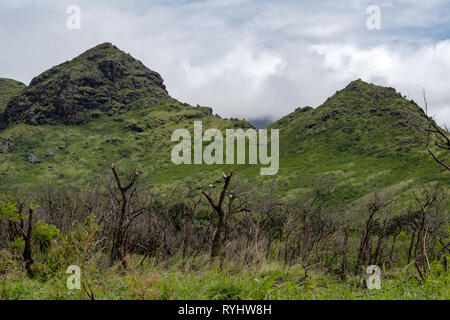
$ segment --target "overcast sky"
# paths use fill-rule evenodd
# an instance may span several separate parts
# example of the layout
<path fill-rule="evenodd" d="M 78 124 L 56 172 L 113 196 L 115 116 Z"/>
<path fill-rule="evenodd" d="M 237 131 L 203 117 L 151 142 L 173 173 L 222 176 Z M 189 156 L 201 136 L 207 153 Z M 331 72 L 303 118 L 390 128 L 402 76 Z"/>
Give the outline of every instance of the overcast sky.
<path fill-rule="evenodd" d="M 310 1 L 221 0 L 201 1 L 137 1 L 15 0 L 0 0 L 0 77 L 14 78 L 28 84 L 33 77 L 55 65 L 71 59 L 91 47 L 106 41 L 110 42 L 139 59 L 149 68 L 161 74 L 171 95 L 183 102 L 211 106 L 220 116 L 252 119 L 263 117 L 278 118 L 292 112 L 296 107 L 309 105 L 315 107 L 351 81 L 358 78 L 381 85 L 392 86 L 421 105 L 421 91 L 425 90 L 428 98 L 430 114 L 435 115 L 440 124 L 450 124 L 450 1 L 437 0 L 377 1 L 348 0 Z M 368 30 L 366 22 L 370 15 L 365 12 L 369 4 L 380 7 L 381 30 Z M 69 5 L 78 5 L 81 11 L 81 29 L 69 30 L 66 25 L 69 15 L 66 11 Z"/>

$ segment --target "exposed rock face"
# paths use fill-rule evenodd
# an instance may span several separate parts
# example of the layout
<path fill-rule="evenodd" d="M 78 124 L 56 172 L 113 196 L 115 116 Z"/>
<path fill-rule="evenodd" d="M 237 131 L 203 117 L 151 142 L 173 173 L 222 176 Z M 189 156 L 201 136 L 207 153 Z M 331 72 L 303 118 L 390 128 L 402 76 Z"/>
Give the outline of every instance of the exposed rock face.
<path fill-rule="evenodd" d="M 307 112 L 313 110 L 313 108 L 309 106 L 304 106 L 306 107 L 299 107 L 295 109 L 295 112 Z"/>
<path fill-rule="evenodd" d="M 144 129 L 140 127 L 135 123 L 131 123 L 126 127 L 130 130 L 136 132 L 143 132 L 144 130 Z"/>
<path fill-rule="evenodd" d="M 37 156 L 31 153 L 31 154 L 28 155 L 28 162 L 32 164 L 36 164 L 40 163 L 40 161 Z"/>
<path fill-rule="evenodd" d="M 100 116 L 104 113 L 111 115 L 118 111 L 122 111 L 150 106 L 160 99 L 168 96 L 163 80 L 159 74 L 150 70 L 139 61 L 109 43 L 104 43 L 89 50 L 72 60 L 52 68 L 33 79 L 28 87 L 19 94 L 10 100 L 3 116 L 3 126 L 13 123 L 22 122 L 33 125 L 62 123 L 67 124 L 82 124 Z"/>
<path fill-rule="evenodd" d="M 12 139 L 8 138 L 0 138 L 0 153 L 9 153 L 13 151 L 15 147 L 14 142 Z"/>
<path fill-rule="evenodd" d="M 53 150 L 49 149 L 47 149 L 46 156 L 46 157 L 50 157 L 50 158 L 55 156 L 55 154 Z"/>

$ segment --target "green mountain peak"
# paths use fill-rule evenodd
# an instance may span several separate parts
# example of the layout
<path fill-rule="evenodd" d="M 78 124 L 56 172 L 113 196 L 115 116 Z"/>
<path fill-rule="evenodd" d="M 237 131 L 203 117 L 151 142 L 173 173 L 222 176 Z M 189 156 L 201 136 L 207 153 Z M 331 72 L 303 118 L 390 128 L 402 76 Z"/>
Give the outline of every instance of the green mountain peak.
<path fill-rule="evenodd" d="M 223 119 L 213 114 L 211 108 L 190 106 L 170 97 L 165 88 L 161 76 L 110 43 L 103 43 L 88 50 L 72 60 L 51 68 L 34 78 L 28 87 L 9 80 L 2 87 L 18 91 L 10 100 L 2 117 L 3 126 L 0 131 L 0 187 L 8 188 L 19 185 L 24 188 L 38 185 L 45 181 L 62 185 L 70 181 L 85 184 L 97 181 L 113 162 L 124 168 L 137 168 L 147 178 L 141 179 L 156 188 L 186 183 L 209 183 L 224 171 L 234 170 L 240 178 L 262 184 L 278 182 L 282 196 L 296 196 L 311 189 L 313 182 L 325 178 L 336 182 L 334 206 L 343 207 L 377 189 L 393 188 L 399 193 L 408 192 L 413 185 L 434 181 L 440 168 L 432 161 L 408 124 L 406 114 L 415 114 L 426 123 L 423 112 L 415 102 L 406 99 L 394 89 L 371 84 L 358 79 L 335 93 L 319 106 L 299 108 L 269 126 L 268 129 L 280 129 L 280 169 L 275 177 L 259 176 L 259 165 L 174 165 L 171 160 L 171 151 L 175 144 L 170 140 L 174 129 L 185 128 L 192 131 L 194 121 L 202 121 L 203 129 L 216 128 L 220 130 L 252 127 L 247 121 Z"/>
<path fill-rule="evenodd" d="M 26 87 L 26 85 L 19 81 L 13 79 L 5 78 L 0 78 L 0 88 L 22 88 Z"/>
<path fill-rule="evenodd" d="M 19 81 L 11 79 L 5 78 L 0 78 L 0 114 L 3 112 L 11 98 L 19 93 L 24 89 L 26 88 L 26 85 Z"/>
<path fill-rule="evenodd" d="M 151 70 L 130 55 L 125 53 L 110 43 L 103 43 L 88 50 L 74 59 L 54 67 L 33 78 L 28 87 L 22 92 L 9 102 L 3 116 L 3 126 L 21 122 L 32 125 L 49 124 L 79 124 L 88 122 L 104 113 L 113 114 L 123 111 L 143 107 L 148 107 L 157 103 L 159 99 L 169 97 L 162 78 L 158 73 Z"/>

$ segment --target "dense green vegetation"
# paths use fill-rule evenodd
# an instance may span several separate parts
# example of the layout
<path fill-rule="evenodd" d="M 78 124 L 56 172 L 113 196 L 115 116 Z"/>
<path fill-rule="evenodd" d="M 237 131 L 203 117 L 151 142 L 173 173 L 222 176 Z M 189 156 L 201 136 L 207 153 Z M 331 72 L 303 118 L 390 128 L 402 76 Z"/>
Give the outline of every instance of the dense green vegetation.
<path fill-rule="evenodd" d="M 210 108 L 189 106 L 168 96 L 158 75 L 113 46 L 104 44 L 90 50 L 73 60 L 56 67 L 35 78 L 27 89 L 10 102 L 7 114 L 12 123 L 6 122 L 0 136 L 14 141 L 15 148 L 11 152 L 0 154 L 0 170 L 2 188 L 9 188 L 13 186 L 30 187 L 41 185 L 43 181 L 62 185 L 71 182 L 87 185 L 103 174 L 111 162 L 130 169 L 135 167 L 145 176 L 149 186 L 161 187 L 189 181 L 204 181 L 206 185 L 223 170 L 234 169 L 243 178 L 267 185 L 275 181 L 281 185 L 280 191 L 286 196 L 310 190 L 312 182 L 323 176 L 339 181 L 335 206 L 342 207 L 370 193 L 375 188 L 392 188 L 405 195 L 415 185 L 443 179 L 449 184 L 449 176 L 440 174 L 440 167 L 434 163 L 407 124 L 406 114 L 422 115 L 423 111 L 413 102 L 405 99 L 393 89 L 371 85 L 359 80 L 353 82 L 330 98 L 318 108 L 300 108 L 270 126 L 280 130 L 280 170 L 276 176 L 259 177 L 259 165 L 211 166 L 203 165 L 175 166 L 170 159 L 170 150 L 175 144 L 169 140 L 174 129 L 181 128 L 192 130 L 194 120 L 202 120 L 204 128 L 250 128 L 247 121 L 220 119 Z M 128 95 L 126 99 L 117 93 L 116 87 L 130 87 L 142 80 L 149 86 L 136 89 L 137 93 Z M 121 70 L 116 83 L 111 79 L 110 70 Z M 66 83 L 60 93 L 51 91 L 61 86 L 61 82 Z M 103 70 L 105 64 L 112 65 L 110 69 Z M 84 80 L 92 87 L 81 85 Z"/>
<path fill-rule="evenodd" d="M 369 197 L 342 211 L 333 210 L 333 182 L 320 180 L 309 195 L 299 195 L 292 200 L 281 200 L 276 185 L 267 189 L 236 181 L 227 188 L 229 176 L 208 194 L 214 203 L 221 193 L 226 192 L 225 202 L 217 206 L 226 209 L 224 230 L 219 240 L 219 250 L 215 253 L 213 248 L 220 220 L 204 196 L 195 197 L 196 185 L 168 190 L 161 194 L 152 194 L 134 185 L 136 180 L 131 178 L 131 188 L 123 193 L 121 188 L 127 184 L 126 175 L 120 174 L 117 181 L 110 180 L 87 193 L 75 188 L 42 188 L 36 193 L 17 193 L 2 197 L 0 203 L 0 272 L 2 279 L 2 297 L 6 299 L 283 299 L 449 299 L 448 252 L 449 227 L 448 194 L 443 187 L 435 183 L 414 190 L 409 200 L 409 208 L 398 210 L 398 200 L 386 191 L 376 191 Z M 378 265 L 382 270 L 382 290 L 369 290 L 366 286 L 366 265 Z M 82 271 L 82 288 L 77 290 L 66 289 L 68 265 L 78 265 Z M 121 252 L 119 256 L 114 251 L 115 246 Z M 122 212 L 124 200 L 127 204 Z"/>
<path fill-rule="evenodd" d="M 331 97 L 316 109 L 307 107 L 298 109 L 271 125 L 270 128 L 280 128 L 280 141 L 282 153 L 279 176 L 286 184 L 285 190 L 289 191 L 309 187 L 308 182 L 320 175 L 325 175 L 339 182 L 335 192 L 339 193 L 337 206 L 343 206 L 371 192 L 376 188 L 383 188 L 395 189 L 399 194 L 410 191 L 411 187 L 439 179 L 444 179 L 449 186 L 448 174 L 441 175 L 439 166 L 426 154 L 426 150 L 408 124 L 408 114 L 424 120 L 423 112 L 415 102 L 406 100 L 392 88 L 381 87 L 356 80 Z"/>
<path fill-rule="evenodd" d="M 26 85 L 18 81 L 10 79 L 2 78 L 0 78 L 0 113 L 4 113 L 3 112 L 7 105 L 10 100 L 15 96 L 19 94 L 22 90 L 26 88 Z"/>
<path fill-rule="evenodd" d="M 280 130 L 280 170 L 276 176 L 259 176 L 260 165 L 174 165 L 170 159 L 172 131 L 178 128 L 193 130 L 193 121 L 202 121 L 203 129 L 252 128 L 246 120 L 223 119 L 207 107 L 191 106 L 169 97 L 160 75 L 106 42 L 34 78 L 28 87 L 9 79 L 0 79 L 0 290 L 4 299 L 136 299 L 448 299 L 448 261 L 450 175 L 430 157 L 420 138 L 427 126 L 427 117 L 415 102 L 407 100 L 392 88 L 382 87 L 356 80 L 315 108 L 299 108 L 268 127 Z M 383 269 L 382 290 L 369 290 L 364 286 L 365 266 L 375 264 Z M 66 288 L 66 267 L 79 264 L 83 273 L 83 290 L 71 291 Z M 221 172 L 234 170 L 233 182 L 230 175 L 220 178 Z M 222 189 L 224 201 L 218 200 Z"/>
<path fill-rule="evenodd" d="M 22 274 L 14 274 L 5 282 L 4 299 L 50 299 L 54 300 L 71 299 L 151 299 L 229 299 L 233 300 L 252 299 L 289 299 L 298 300 L 321 299 L 357 299 L 361 300 L 374 299 L 422 299 L 427 300 L 448 299 L 450 295 L 449 290 L 448 277 L 436 266 L 435 274 L 429 277 L 424 285 L 420 285 L 416 279 L 411 277 L 414 273 L 414 269 L 411 265 L 401 269 L 383 273 L 381 290 L 368 290 L 361 286 L 357 278 L 344 281 L 332 275 L 310 271 L 305 278 L 305 270 L 299 266 L 292 268 L 288 272 L 280 265 L 273 263 L 254 270 L 246 270 L 235 264 L 229 264 L 220 272 L 216 266 L 209 266 L 206 259 L 201 257 L 190 262 L 187 271 L 183 269 L 179 259 L 174 259 L 168 263 L 145 262 L 143 266 L 139 266 L 140 260 L 138 256 L 131 260 L 129 273 L 121 274 L 112 268 L 105 271 L 91 270 L 86 274 L 81 274 L 87 286 L 79 290 L 68 290 L 66 286 L 68 275 L 62 272 L 47 280 L 31 279 Z"/>

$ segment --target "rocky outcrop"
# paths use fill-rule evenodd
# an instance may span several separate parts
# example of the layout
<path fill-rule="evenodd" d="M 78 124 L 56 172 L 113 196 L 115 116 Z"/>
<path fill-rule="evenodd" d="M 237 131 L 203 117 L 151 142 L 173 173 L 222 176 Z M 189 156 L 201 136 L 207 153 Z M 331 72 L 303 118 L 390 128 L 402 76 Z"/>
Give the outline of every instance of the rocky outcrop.
<path fill-rule="evenodd" d="M 142 132 L 145 130 L 139 126 L 135 123 L 131 123 L 127 125 L 127 129 L 128 129 L 135 132 Z"/>
<path fill-rule="evenodd" d="M 15 147 L 14 142 L 12 139 L 8 138 L 2 138 L 4 137 L 0 138 L 0 153 L 9 153 L 13 151 Z"/>
<path fill-rule="evenodd" d="M 32 153 L 31 153 L 28 155 L 28 159 L 27 159 L 29 163 L 33 164 L 37 164 L 41 162 L 40 161 L 37 156 Z"/>
<path fill-rule="evenodd" d="M 51 158 L 55 156 L 55 152 L 53 150 L 49 149 L 47 149 L 46 156 L 47 158 Z"/>
<path fill-rule="evenodd" d="M 22 122 L 33 125 L 48 124 L 82 124 L 99 117 L 103 114 L 111 115 L 133 109 L 151 106 L 156 101 L 169 97 L 160 75 L 146 67 L 139 61 L 109 43 L 104 43 L 89 50 L 72 60 L 52 68 L 33 79 L 28 87 L 10 100 L 4 112 L 2 122 L 4 126 L 14 123 Z"/>

